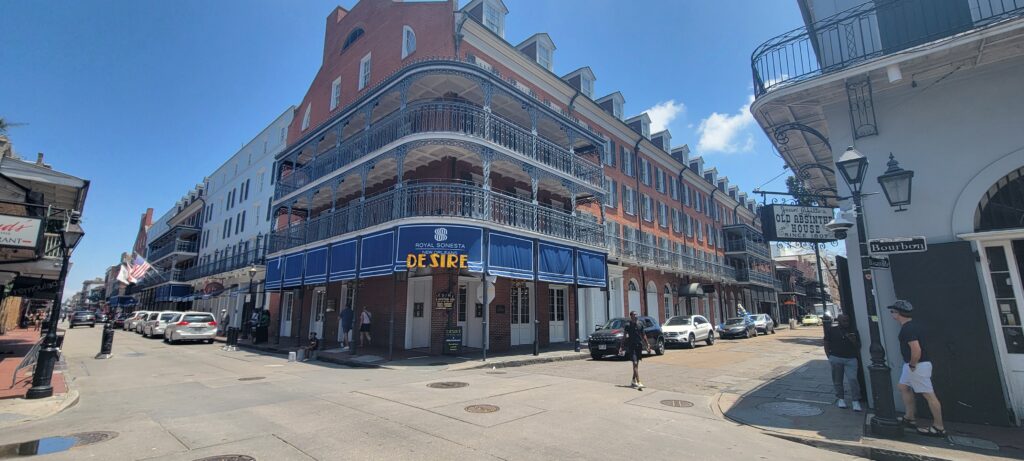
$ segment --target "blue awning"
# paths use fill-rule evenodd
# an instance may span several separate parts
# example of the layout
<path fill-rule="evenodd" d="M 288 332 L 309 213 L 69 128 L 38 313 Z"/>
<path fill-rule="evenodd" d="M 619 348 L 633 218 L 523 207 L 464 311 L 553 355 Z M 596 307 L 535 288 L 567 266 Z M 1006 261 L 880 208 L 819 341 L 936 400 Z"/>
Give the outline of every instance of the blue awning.
<path fill-rule="evenodd" d="M 390 274 L 393 272 L 393 266 L 395 247 L 394 240 L 395 234 L 394 230 L 386 231 L 363 237 L 361 241 L 359 278 L 362 278 Z"/>
<path fill-rule="evenodd" d="M 537 277 L 540 281 L 560 283 L 574 283 L 573 248 L 538 242 L 539 267 Z"/>
<path fill-rule="evenodd" d="M 304 253 L 297 253 L 285 257 L 284 270 L 284 276 L 282 284 L 282 287 L 286 288 L 290 288 L 302 285 L 303 265 Z"/>
<path fill-rule="evenodd" d="M 305 254 L 305 266 L 304 285 L 322 284 L 327 282 L 328 258 L 328 246 L 307 250 Z"/>
<path fill-rule="evenodd" d="M 606 287 L 606 274 L 607 268 L 606 255 L 582 250 L 577 250 L 577 269 L 578 273 L 577 284 L 582 285 L 600 287 Z"/>
<path fill-rule="evenodd" d="M 266 263 L 266 267 L 265 290 L 277 290 L 281 288 L 281 280 L 282 276 L 281 265 L 281 258 L 271 258 Z"/>
<path fill-rule="evenodd" d="M 483 272 L 483 253 L 482 248 L 483 232 L 482 228 L 469 226 L 455 225 L 425 224 L 427 225 L 409 225 L 397 227 L 396 249 L 394 265 L 394 271 L 407 271 L 406 258 L 411 254 L 443 254 L 466 255 L 469 272 Z"/>
<path fill-rule="evenodd" d="M 488 249 L 489 258 L 488 267 L 488 274 L 512 278 L 534 280 L 533 267 L 533 244 L 532 240 L 491 231 Z"/>
<path fill-rule="evenodd" d="M 330 253 L 329 279 L 331 282 L 354 279 L 356 275 L 356 239 L 331 244 Z"/>

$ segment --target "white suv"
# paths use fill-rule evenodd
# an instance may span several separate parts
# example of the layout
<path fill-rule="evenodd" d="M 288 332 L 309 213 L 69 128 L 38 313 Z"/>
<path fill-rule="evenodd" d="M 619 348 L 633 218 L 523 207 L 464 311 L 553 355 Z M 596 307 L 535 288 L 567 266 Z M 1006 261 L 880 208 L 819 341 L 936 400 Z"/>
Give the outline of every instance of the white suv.
<path fill-rule="evenodd" d="M 162 311 L 164 312 L 154 313 L 149 316 L 143 327 L 142 337 L 163 336 L 166 326 L 171 319 L 180 312 L 172 311 Z"/>
<path fill-rule="evenodd" d="M 165 342 L 175 344 L 180 341 L 205 341 L 208 343 L 213 343 L 217 332 L 217 323 L 214 318 L 213 314 L 206 312 L 185 312 L 176 314 L 167 325 L 163 333 Z"/>
<path fill-rule="evenodd" d="M 703 316 L 697 315 L 692 316 L 674 316 L 669 318 L 662 327 L 662 331 L 667 345 L 680 344 L 690 348 L 694 348 L 697 341 L 703 341 L 708 345 L 713 345 L 715 337 L 712 325 Z"/>

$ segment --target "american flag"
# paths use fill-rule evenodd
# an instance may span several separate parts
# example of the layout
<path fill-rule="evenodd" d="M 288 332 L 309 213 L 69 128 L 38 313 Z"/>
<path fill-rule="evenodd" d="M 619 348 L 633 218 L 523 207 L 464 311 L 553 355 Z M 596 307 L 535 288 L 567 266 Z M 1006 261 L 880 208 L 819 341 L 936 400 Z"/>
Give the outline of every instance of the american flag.
<path fill-rule="evenodd" d="M 152 266 L 140 256 L 136 255 L 134 259 L 129 265 L 129 275 L 130 279 L 137 282 L 143 278 Z"/>

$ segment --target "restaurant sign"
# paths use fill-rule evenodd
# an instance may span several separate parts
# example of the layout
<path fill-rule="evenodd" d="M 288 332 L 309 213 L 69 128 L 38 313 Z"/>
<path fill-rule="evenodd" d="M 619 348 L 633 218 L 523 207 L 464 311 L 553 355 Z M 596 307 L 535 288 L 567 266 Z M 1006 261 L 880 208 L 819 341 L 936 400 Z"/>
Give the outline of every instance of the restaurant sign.
<path fill-rule="evenodd" d="M 4 215 L 0 215 L 0 247 L 5 247 L 27 249 L 36 249 L 40 243 L 43 229 L 42 220 L 38 218 L 33 218 L 18 216 Z"/>
<path fill-rule="evenodd" d="M 835 240 L 835 234 L 824 227 L 834 218 L 834 209 L 830 207 L 804 206 L 773 204 L 761 207 L 761 218 L 765 239 L 769 241 L 798 242 L 823 242 Z"/>
<path fill-rule="evenodd" d="M 398 232 L 395 270 L 402 271 L 415 268 L 458 268 L 478 272 L 482 271 L 483 265 L 482 254 L 483 230 L 477 227 L 454 225 L 408 225 L 399 227 Z"/>

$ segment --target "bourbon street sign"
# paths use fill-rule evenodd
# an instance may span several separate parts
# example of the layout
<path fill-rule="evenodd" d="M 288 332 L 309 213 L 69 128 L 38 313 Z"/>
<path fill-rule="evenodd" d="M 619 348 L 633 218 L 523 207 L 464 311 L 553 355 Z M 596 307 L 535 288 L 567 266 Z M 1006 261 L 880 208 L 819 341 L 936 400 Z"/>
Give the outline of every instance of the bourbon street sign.
<path fill-rule="evenodd" d="M 833 207 L 820 207 L 772 204 L 761 207 L 761 218 L 765 239 L 769 241 L 802 242 L 823 242 L 835 240 L 835 234 L 825 229 L 825 225 L 833 219 Z"/>
<path fill-rule="evenodd" d="M 922 236 L 917 237 L 895 238 L 868 239 L 869 254 L 875 255 L 898 254 L 903 253 L 923 252 L 927 251 L 927 247 L 926 238 Z"/>

